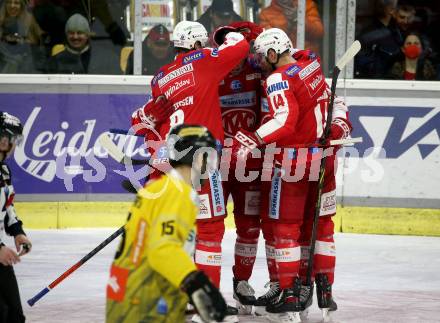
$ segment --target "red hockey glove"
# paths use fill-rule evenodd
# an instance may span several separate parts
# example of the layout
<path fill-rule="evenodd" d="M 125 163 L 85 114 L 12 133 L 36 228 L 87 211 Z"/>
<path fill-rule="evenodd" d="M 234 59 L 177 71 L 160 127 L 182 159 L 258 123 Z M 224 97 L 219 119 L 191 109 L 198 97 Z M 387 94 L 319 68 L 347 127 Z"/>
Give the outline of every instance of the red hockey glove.
<path fill-rule="evenodd" d="M 166 96 L 160 95 L 155 101 L 151 100 L 148 103 L 138 110 L 137 115 L 141 123 L 142 123 L 149 127 L 154 128 L 159 124 L 163 122 L 172 114 L 174 110 L 173 108 L 173 104 L 164 97 Z"/>
<path fill-rule="evenodd" d="M 352 128 L 352 127 L 349 121 L 341 118 L 337 118 L 332 121 L 328 140 L 334 140 L 345 139 L 350 135 Z"/>
<path fill-rule="evenodd" d="M 214 31 L 213 36 L 213 40 L 216 46 L 218 47 L 222 45 L 224 43 L 226 35 L 231 32 L 237 32 L 236 28 L 229 26 L 221 26 Z"/>
<path fill-rule="evenodd" d="M 295 60 L 299 61 L 304 60 L 311 60 L 318 59 L 318 62 L 320 62 L 320 60 L 319 56 L 312 51 L 310 50 L 296 50 L 296 51 L 292 56 Z"/>
<path fill-rule="evenodd" d="M 248 42 L 254 41 L 263 31 L 263 28 L 256 24 L 252 22 L 246 21 L 243 21 L 239 22 L 234 22 L 228 26 L 236 28 L 236 31 L 242 34 Z"/>
<path fill-rule="evenodd" d="M 241 129 L 236 134 L 234 137 L 232 147 L 232 154 L 231 163 L 234 164 L 236 163 L 238 159 L 245 160 L 250 156 L 251 151 L 259 147 L 264 144 L 263 140 L 255 133 Z"/>

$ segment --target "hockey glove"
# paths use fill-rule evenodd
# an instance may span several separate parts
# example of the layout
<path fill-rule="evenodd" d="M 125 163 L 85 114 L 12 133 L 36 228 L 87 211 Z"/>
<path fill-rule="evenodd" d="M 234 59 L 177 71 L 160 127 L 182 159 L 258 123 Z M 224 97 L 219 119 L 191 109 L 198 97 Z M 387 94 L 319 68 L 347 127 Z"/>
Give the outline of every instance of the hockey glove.
<path fill-rule="evenodd" d="M 147 127 L 154 128 L 158 125 L 162 123 L 168 118 L 169 118 L 174 111 L 172 103 L 165 98 L 165 96 L 161 95 L 155 101 L 151 100 L 144 106 L 137 111 L 137 116 L 141 123 L 145 124 Z"/>
<path fill-rule="evenodd" d="M 229 25 L 231 27 L 236 28 L 236 31 L 242 34 L 248 42 L 254 41 L 263 31 L 263 28 L 256 24 L 252 22 L 246 21 L 238 21 L 240 22 L 235 22 Z"/>
<path fill-rule="evenodd" d="M 337 118 L 332 121 L 328 140 L 332 140 L 345 139 L 350 135 L 352 127 L 349 121 L 341 118 Z"/>
<path fill-rule="evenodd" d="M 193 271 L 184 279 L 181 286 L 182 290 L 188 294 L 191 303 L 195 308 L 204 322 L 210 322 L 214 320 L 219 322 L 222 321 L 226 314 L 227 308 L 227 304 L 219 290 L 215 287 L 204 273 L 200 271 Z"/>
<path fill-rule="evenodd" d="M 234 137 L 232 147 L 232 158 L 231 160 L 232 164 L 236 163 L 238 159 L 245 160 L 250 157 L 249 156 L 252 150 L 256 149 L 264 144 L 263 140 L 255 133 L 241 129 L 236 134 Z"/>
<path fill-rule="evenodd" d="M 215 30 L 213 34 L 213 38 L 214 42 L 217 47 L 223 44 L 225 40 L 226 35 L 231 32 L 237 32 L 237 30 L 235 27 L 227 26 L 221 26 Z"/>

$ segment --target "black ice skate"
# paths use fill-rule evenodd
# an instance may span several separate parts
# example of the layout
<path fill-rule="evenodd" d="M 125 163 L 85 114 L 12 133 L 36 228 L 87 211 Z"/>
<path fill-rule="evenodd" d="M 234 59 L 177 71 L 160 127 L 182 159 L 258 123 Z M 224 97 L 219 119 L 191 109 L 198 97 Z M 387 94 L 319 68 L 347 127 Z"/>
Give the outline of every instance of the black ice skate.
<path fill-rule="evenodd" d="M 239 322 L 238 316 L 238 311 L 235 307 L 228 305 L 227 306 L 227 312 L 225 317 L 221 323 L 235 323 Z M 204 323 L 204 322 L 198 314 L 196 314 L 192 317 L 191 322 L 194 323 Z"/>
<path fill-rule="evenodd" d="M 234 290 L 233 297 L 236 301 L 237 309 L 239 315 L 250 315 L 252 312 L 252 306 L 256 303 L 255 293 L 254 289 L 250 286 L 248 282 L 244 280 L 240 281 L 234 278 L 233 279 L 233 288 Z"/>
<path fill-rule="evenodd" d="M 291 288 L 283 289 L 281 293 L 277 299 L 272 303 L 266 306 L 266 312 L 268 313 L 268 317 L 269 321 L 273 322 L 292 323 L 296 323 L 301 322 L 300 314 L 301 308 L 300 296 L 301 286 L 301 282 L 298 277 L 294 282 L 294 286 Z"/>
<path fill-rule="evenodd" d="M 312 304 L 313 302 L 314 284 L 312 281 L 311 285 L 302 285 L 301 288 L 300 295 L 301 311 L 300 316 L 301 314 L 301 319 L 303 320 L 307 319 L 308 315 L 309 308 Z"/>
<path fill-rule="evenodd" d="M 265 288 L 269 287 L 269 288 L 268 292 L 261 296 L 256 300 L 254 305 L 255 307 L 255 314 L 258 316 L 262 316 L 267 314 L 266 309 L 265 311 L 266 306 L 270 304 L 276 300 L 279 296 L 281 294 L 281 290 L 279 286 L 279 282 L 268 282 L 265 286 Z"/>
<path fill-rule="evenodd" d="M 337 310 L 337 306 L 336 302 L 332 299 L 332 286 L 329 284 L 327 276 L 324 274 L 317 274 L 315 279 L 315 283 L 317 288 L 317 299 L 319 308 L 322 310 L 323 320 L 325 322 L 331 322 L 331 318 L 329 312 Z"/>

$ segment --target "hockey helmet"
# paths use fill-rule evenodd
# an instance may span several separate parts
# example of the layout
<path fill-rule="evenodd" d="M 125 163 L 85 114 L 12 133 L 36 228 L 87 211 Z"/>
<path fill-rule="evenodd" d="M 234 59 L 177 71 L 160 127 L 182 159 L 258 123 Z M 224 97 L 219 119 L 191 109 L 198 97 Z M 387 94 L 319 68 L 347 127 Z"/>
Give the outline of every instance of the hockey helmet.
<path fill-rule="evenodd" d="M 180 21 L 175 27 L 173 33 L 173 39 L 174 47 L 189 49 L 193 49 L 196 42 L 200 42 L 201 46 L 204 47 L 208 40 L 208 35 L 207 31 L 203 25 L 197 22 L 189 21 Z"/>
<path fill-rule="evenodd" d="M 199 125 L 183 124 L 171 129 L 167 139 L 167 145 L 170 164 L 174 167 L 181 164 L 191 166 L 193 165 L 193 159 L 198 152 L 207 152 L 208 150 L 215 151 L 216 145 L 216 140 L 207 128 Z"/>
<path fill-rule="evenodd" d="M 284 31 L 278 28 L 269 28 L 271 29 L 264 30 L 255 40 L 254 44 L 254 48 L 256 53 L 265 57 L 267 56 L 269 50 L 272 49 L 278 54 L 281 54 L 287 51 L 289 51 L 292 55 L 294 51 L 293 46 L 291 41 L 287 35 Z"/>
<path fill-rule="evenodd" d="M 0 137 L 7 137 L 10 143 L 19 145 L 23 138 L 23 126 L 18 118 L 6 112 L 0 112 Z"/>

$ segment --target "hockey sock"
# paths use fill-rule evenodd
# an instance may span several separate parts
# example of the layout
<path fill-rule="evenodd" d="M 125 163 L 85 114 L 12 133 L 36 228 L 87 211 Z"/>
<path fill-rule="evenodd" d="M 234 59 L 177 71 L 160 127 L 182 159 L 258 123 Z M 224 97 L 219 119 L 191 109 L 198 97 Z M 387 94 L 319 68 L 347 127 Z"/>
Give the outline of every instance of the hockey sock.
<path fill-rule="evenodd" d="M 277 265 L 279 281 L 281 289 L 292 288 L 295 280 L 298 276 L 300 263 L 300 247 L 298 240 L 300 233 L 298 224 L 274 223 L 273 225 L 273 229 L 275 240 L 275 256 Z"/>
<path fill-rule="evenodd" d="M 320 216 L 318 222 L 318 227 L 317 238 L 315 246 L 314 265 L 314 270 L 315 274 L 320 273 L 326 274 L 329 283 L 333 285 L 334 279 L 334 274 L 336 259 L 336 253 L 333 235 L 334 231 L 334 224 L 332 220 L 331 216 Z"/>
<path fill-rule="evenodd" d="M 270 282 L 278 281 L 278 274 L 275 256 L 275 243 L 273 235 L 272 224 L 271 222 L 263 220 L 261 226 L 265 242 L 266 258 Z"/>
<path fill-rule="evenodd" d="M 237 236 L 235 247 L 235 264 L 233 268 L 234 277 L 238 280 L 248 280 L 251 276 L 256 257 L 259 233 L 260 229 L 259 222 L 260 222 L 259 218 L 254 218 L 242 215 L 235 215 L 235 220 Z"/>
<path fill-rule="evenodd" d="M 197 221 L 197 237 L 195 255 L 195 260 L 196 266 L 206 274 L 218 289 L 220 285 L 221 263 L 222 258 L 221 253 L 221 243 L 224 232 L 224 223 L 222 219 L 214 221 Z"/>

